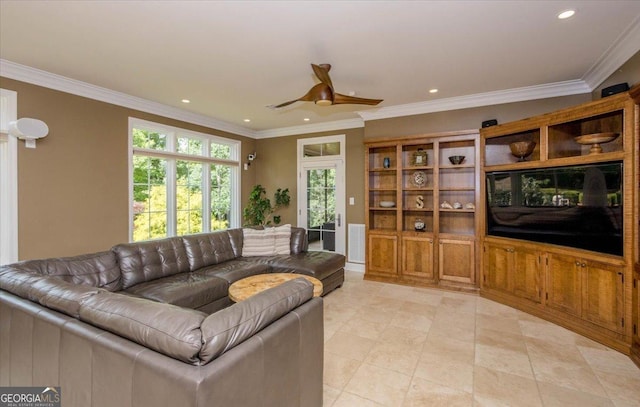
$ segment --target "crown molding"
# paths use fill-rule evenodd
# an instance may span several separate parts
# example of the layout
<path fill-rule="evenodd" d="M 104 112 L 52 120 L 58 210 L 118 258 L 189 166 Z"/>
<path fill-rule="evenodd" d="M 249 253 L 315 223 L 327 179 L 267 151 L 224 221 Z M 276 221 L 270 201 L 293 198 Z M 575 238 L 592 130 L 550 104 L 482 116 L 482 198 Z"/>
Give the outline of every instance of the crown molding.
<path fill-rule="evenodd" d="M 358 112 L 364 121 L 422 114 L 492 105 L 517 102 L 578 94 L 589 93 L 592 89 L 581 79 L 561 82 L 531 86 L 455 97 L 439 99 L 431 101 L 400 105 L 365 111 Z"/>
<path fill-rule="evenodd" d="M 4 59 L 0 59 L 0 76 L 84 97 L 169 118 L 183 121 L 247 137 L 255 138 L 255 131 L 203 115 L 155 102 L 122 93 L 34 68 L 12 62 Z"/>
<path fill-rule="evenodd" d="M 589 86 L 593 90 L 601 84 L 627 61 L 640 50 L 640 17 L 638 15 L 630 25 L 602 55 L 596 63 L 584 74 L 582 78 Z"/>
<path fill-rule="evenodd" d="M 364 127 L 364 121 L 360 118 L 355 118 L 329 122 L 288 127 L 257 131 L 254 136 L 257 139 L 262 139 L 271 138 L 294 135 L 306 134 L 320 132 L 358 128 Z"/>

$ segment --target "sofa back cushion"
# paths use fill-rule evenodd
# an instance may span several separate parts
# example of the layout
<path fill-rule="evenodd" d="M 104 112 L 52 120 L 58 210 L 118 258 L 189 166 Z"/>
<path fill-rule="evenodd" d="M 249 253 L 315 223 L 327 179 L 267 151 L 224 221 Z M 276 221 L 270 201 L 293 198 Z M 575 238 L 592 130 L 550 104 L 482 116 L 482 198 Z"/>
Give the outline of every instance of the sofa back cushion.
<path fill-rule="evenodd" d="M 257 294 L 246 300 L 233 305 L 208 316 L 201 325 L 203 345 L 199 356 L 203 363 L 207 363 L 249 338 L 259 331 L 291 310 L 310 300 L 313 295 L 313 285 L 302 277 L 284 283 L 274 288 L 269 289 Z"/>
<path fill-rule="evenodd" d="M 306 229 L 297 227 L 291 227 L 291 236 L 290 238 L 291 254 L 296 254 L 308 251 L 308 241 L 307 236 Z"/>
<path fill-rule="evenodd" d="M 116 254 L 122 275 L 122 284 L 124 289 L 143 282 L 149 281 L 179 273 L 191 271 L 188 258 L 183 241 L 181 237 L 170 238 L 136 243 L 120 244 L 113 247 L 112 250 Z"/>
<path fill-rule="evenodd" d="M 109 291 L 117 291 L 122 288 L 120 267 L 119 269 L 114 253 L 108 251 L 88 254 L 71 257 L 42 259 L 40 260 L 30 260 L 17 263 L 10 265 L 16 270 L 28 272 L 32 272 L 44 275 L 54 276 L 67 282 L 77 284 L 94 287 L 103 288 Z"/>
<path fill-rule="evenodd" d="M 200 361 L 198 355 L 202 345 L 202 337 L 200 327 L 206 315 L 202 312 L 116 293 L 102 292 L 85 299 L 81 304 L 79 314 L 81 320 L 136 342 L 142 345 L 166 355 L 190 364 L 199 365 Z"/>
<path fill-rule="evenodd" d="M 230 260 L 235 259 L 236 255 L 232 246 L 229 233 L 225 230 L 208 233 L 195 234 L 182 237 L 187 255 L 191 272 L 204 267 L 221 263 Z"/>

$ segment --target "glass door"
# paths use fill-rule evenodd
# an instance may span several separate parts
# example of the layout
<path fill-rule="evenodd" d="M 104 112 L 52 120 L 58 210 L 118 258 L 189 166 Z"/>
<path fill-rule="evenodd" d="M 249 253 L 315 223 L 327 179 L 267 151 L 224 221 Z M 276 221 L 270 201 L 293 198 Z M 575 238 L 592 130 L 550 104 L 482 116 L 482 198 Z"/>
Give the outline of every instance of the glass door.
<path fill-rule="evenodd" d="M 345 254 L 345 247 L 346 223 L 344 218 L 345 212 L 344 163 L 343 157 L 342 137 L 335 137 L 316 139 L 306 139 L 298 145 L 300 150 L 298 165 L 299 170 L 298 195 L 298 226 L 303 227 L 307 230 L 310 251 L 327 251 Z"/>

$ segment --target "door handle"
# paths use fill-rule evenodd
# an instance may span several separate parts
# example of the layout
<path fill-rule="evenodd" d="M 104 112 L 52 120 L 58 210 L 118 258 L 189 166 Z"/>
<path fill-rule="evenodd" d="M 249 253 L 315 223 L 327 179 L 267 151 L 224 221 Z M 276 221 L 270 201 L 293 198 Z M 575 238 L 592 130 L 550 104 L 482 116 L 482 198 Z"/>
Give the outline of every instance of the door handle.
<path fill-rule="evenodd" d="M 337 214 L 336 222 L 338 227 L 341 227 L 341 214 Z"/>

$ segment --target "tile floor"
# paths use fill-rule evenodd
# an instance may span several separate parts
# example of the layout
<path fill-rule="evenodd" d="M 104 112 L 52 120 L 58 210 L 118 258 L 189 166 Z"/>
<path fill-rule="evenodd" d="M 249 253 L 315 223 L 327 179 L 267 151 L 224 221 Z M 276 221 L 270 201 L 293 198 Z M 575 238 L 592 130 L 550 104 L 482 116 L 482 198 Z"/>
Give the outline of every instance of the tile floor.
<path fill-rule="evenodd" d="M 364 281 L 361 273 L 347 272 L 345 285 L 324 298 L 325 318 L 324 407 L 412 406 L 612 406 L 621 407 L 640 406 L 640 371 L 628 357 L 563 328 L 514 309 L 474 295 Z"/>

